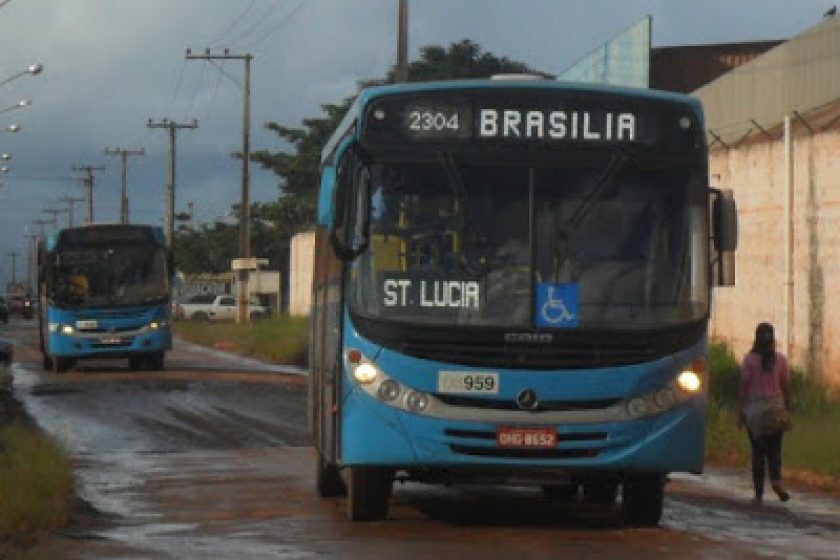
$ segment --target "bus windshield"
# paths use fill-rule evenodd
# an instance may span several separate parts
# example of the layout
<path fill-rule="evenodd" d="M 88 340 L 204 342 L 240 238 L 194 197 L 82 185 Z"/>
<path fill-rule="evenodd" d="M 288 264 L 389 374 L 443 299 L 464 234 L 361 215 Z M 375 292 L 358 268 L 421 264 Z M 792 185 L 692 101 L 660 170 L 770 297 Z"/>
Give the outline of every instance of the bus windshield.
<path fill-rule="evenodd" d="M 169 297 L 169 284 L 165 249 L 157 245 L 132 242 L 98 244 L 57 251 L 54 255 L 51 270 L 51 286 L 50 297 L 56 305 L 64 307 L 91 307 L 137 305 L 166 301 Z"/>
<path fill-rule="evenodd" d="M 508 166 L 458 161 L 443 156 L 439 162 L 374 163 L 368 170 L 370 201 L 370 247 L 352 264 L 349 300 L 353 311 L 369 318 L 433 325 L 474 325 L 524 328 L 647 329 L 683 324 L 705 318 L 708 308 L 706 201 L 700 167 L 645 165 L 615 157 L 579 165 Z"/>

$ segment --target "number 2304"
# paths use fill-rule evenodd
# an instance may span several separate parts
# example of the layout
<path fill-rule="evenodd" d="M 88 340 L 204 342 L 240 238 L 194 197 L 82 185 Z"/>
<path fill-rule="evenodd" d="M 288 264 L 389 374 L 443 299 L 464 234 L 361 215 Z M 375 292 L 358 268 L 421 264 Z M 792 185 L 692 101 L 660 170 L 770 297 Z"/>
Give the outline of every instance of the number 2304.
<path fill-rule="evenodd" d="M 454 113 L 448 116 L 445 112 L 425 111 L 411 111 L 409 114 L 409 129 L 415 131 L 459 131 L 459 113 Z"/>

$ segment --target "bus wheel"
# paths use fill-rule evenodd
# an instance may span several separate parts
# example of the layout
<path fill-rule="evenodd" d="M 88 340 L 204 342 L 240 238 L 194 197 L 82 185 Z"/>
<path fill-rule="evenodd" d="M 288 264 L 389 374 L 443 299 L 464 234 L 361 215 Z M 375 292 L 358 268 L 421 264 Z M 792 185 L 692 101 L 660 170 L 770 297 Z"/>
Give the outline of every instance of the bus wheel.
<path fill-rule="evenodd" d="M 662 516 L 664 500 L 665 477 L 661 474 L 643 477 L 628 477 L 623 484 L 622 505 L 623 520 L 626 525 L 649 527 L 657 526 Z"/>
<path fill-rule="evenodd" d="M 334 465 L 328 462 L 321 453 L 318 453 L 316 470 L 316 486 L 318 497 L 338 497 L 347 495 L 347 489 L 339 474 L 339 469 Z"/>
<path fill-rule="evenodd" d="M 150 354 L 147 358 L 148 369 L 151 371 L 162 371 L 164 368 L 164 352 L 157 352 L 159 353 Z"/>
<path fill-rule="evenodd" d="M 66 372 L 73 367 L 73 360 L 68 358 L 53 357 L 51 360 L 51 369 L 53 373 L 60 374 Z"/>
<path fill-rule="evenodd" d="M 375 521 L 385 519 L 387 515 L 389 499 L 393 481 L 393 474 L 390 470 L 379 467 L 349 467 L 348 472 L 347 490 L 348 518 L 352 521 Z"/>
<path fill-rule="evenodd" d="M 614 504 L 616 499 L 617 491 L 617 484 L 608 482 L 604 483 L 583 483 L 583 498 L 584 502 L 592 504 Z"/>

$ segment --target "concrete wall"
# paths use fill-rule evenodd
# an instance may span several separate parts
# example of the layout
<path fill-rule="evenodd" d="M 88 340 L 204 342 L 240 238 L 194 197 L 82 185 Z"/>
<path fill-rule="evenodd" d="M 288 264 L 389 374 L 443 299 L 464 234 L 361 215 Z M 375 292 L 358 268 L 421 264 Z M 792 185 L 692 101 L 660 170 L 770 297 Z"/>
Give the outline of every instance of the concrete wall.
<path fill-rule="evenodd" d="M 771 321 L 775 326 L 782 351 L 786 337 L 785 296 L 785 219 L 784 208 L 786 197 L 784 146 L 777 129 L 771 139 L 753 139 L 752 143 L 726 149 L 720 146 L 710 153 L 710 172 L 713 185 L 733 189 L 738 206 L 740 225 L 740 241 L 736 257 L 736 287 L 718 288 L 714 296 L 711 336 L 730 342 L 738 357 L 746 352 L 751 344 L 755 326 L 759 321 Z M 836 125 L 812 133 L 801 123 L 794 128 L 794 252 L 793 343 L 791 359 L 794 364 L 822 377 L 835 387 L 840 387 L 840 297 L 840 240 L 840 131 Z M 823 115 L 824 121 L 830 123 L 840 112 L 838 107 L 833 115 Z"/>
<path fill-rule="evenodd" d="M 310 311 L 312 290 L 315 237 L 315 231 L 308 231 L 296 235 L 291 239 L 290 257 L 289 314 L 295 316 L 309 315 Z"/>

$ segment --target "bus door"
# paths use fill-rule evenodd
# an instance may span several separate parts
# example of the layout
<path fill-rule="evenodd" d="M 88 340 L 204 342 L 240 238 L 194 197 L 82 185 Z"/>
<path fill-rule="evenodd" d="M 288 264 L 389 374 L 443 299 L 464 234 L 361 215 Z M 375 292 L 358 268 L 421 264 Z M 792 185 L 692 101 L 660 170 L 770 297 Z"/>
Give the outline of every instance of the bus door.
<path fill-rule="evenodd" d="M 335 256 L 327 230 L 319 229 L 316 234 L 316 256 L 313 301 L 312 349 L 311 358 L 313 362 L 310 368 L 311 382 L 312 423 L 313 439 L 316 446 L 324 457 L 331 462 L 337 461 L 337 444 L 338 418 L 337 409 L 340 391 L 341 367 L 341 329 L 342 309 L 341 286 L 341 265 Z"/>

